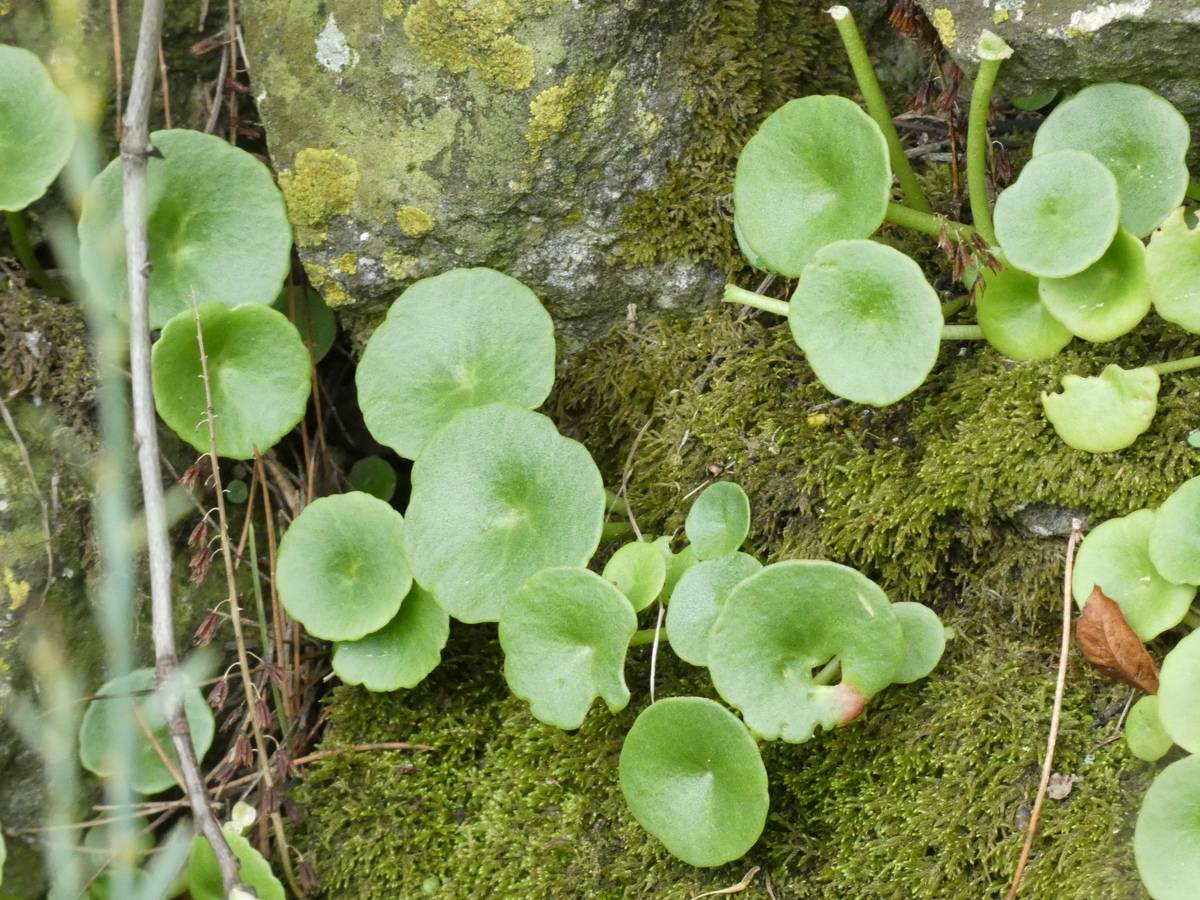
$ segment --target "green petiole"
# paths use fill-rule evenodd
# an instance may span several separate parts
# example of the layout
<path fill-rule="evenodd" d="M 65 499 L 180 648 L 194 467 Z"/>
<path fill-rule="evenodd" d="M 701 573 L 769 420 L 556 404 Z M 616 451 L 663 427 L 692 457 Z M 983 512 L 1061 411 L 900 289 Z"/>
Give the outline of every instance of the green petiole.
<path fill-rule="evenodd" d="M 1200 355 L 1153 364 L 1146 367 L 1161 375 L 1184 371 L 1197 368 L 1200 368 Z"/>
<path fill-rule="evenodd" d="M 980 62 L 971 97 L 968 121 L 967 157 L 968 190 L 972 216 L 976 229 L 991 246 L 996 244 L 987 187 L 988 117 L 992 92 L 1002 61 L 1012 54 L 1011 48 L 998 36 L 985 30 L 980 38 L 978 52 Z"/>
<path fill-rule="evenodd" d="M 630 647 L 648 645 L 654 643 L 656 628 L 639 629 L 631 638 L 629 644 Z M 660 643 L 669 643 L 669 639 L 665 629 L 658 629 L 658 638 Z"/>
<path fill-rule="evenodd" d="M 731 284 L 727 284 L 724 293 L 723 302 L 749 306 L 782 316 L 787 318 L 790 308 L 788 302 L 768 297 L 758 293 L 741 288 Z"/>
<path fill-rule="evenodd" d="M 977 231 L 973 227 L 946 219 L 933 214 L 925 213 L 894 203 L 890 203 L 884 219 L 893 224 L 923 233 L 938 239 L 945 232 L 961 242 L 968 239 Z"/>
<path fill-rule="evenodd" d="M 963 324 L 961 325 L 944 325 L 942 331 L 941 340 L 981 340 L 985 338 L 984 334 L 980 326 L 976 325 Z"/>
<path fill-rule="evenodd" d="M 70 299 L 66 289 L 47 274 L 37 259 L 30 241 L 24 217 L 22 211 L 6 211 L 5 216 L 16 256 L 30 278 L 46 293 L 62 299 Z"/>

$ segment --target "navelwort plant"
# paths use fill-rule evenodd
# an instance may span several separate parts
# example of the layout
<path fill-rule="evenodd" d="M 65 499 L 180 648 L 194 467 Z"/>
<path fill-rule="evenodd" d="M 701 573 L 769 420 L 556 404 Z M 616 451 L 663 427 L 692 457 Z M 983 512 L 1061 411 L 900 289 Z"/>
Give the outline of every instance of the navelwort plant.
<path fill-rule="evenodd" d="M 1187 331 L 1200 334 L 1200 225 L 1182 203 L 1200 190 L 1190 186 L 1185 160 L 1191 135 L 1186 120 L 1167 100 L 1140 86 L 1116 83 L 1091 85 L 1054 107 L 1037 132 L 1030 161 L 994 204 L 994 226 L 986 175 L 988 109 L 997 72 L 1011 51 L 1002 39 L 986 30 L 978 43 L 979 71 L 971 98 L 967 145 L 968 184 L 973 227 L 933 214 L 898 140 L 885 100 L 849 9 L 837 5 L 831 9 L 870 114 L 841 96 L 811 96 L 791 101 L 769 116 L 745 146 L 737 165 L 733 194 L 735 235 L 753 267 L 798 280 L 788 303 L 728 284 L 724 299 L 786 316 L 794 338 L 821 384 L 842 398 L 879 407 L 894 403 L 918 388 L 934 367 L 941 340 L 983 338 L 1014 361 L 1052 357 L 1075 337 L 1099 344 L 1130 332 L 1151 310 Z M 1061 393 L 1043 393 L 1044 413 L 1062 439 L 1072 447 L 1099 454 L 1129 447 L 1153 422 L 1161 375 L 1200 366 L 1200 357 L 1150 363 L 1130 371 L 1111 364 L 1097 376 L 1064 376 Z M 941 300 L 917 264 L 903 253 L 870 239 L 885 222 L 929 235 L 946 247 L 955 242 L 974 262 L 964 277 L 975 297 L 976 324 L 945 324 L 965 303 Z M 901 185 L 903 204 L 892 201 L 893 174 Z"/>
<path fill-rule="evenodd" d="M 1183 483 L 1157 510 L 1145 509 L 1100 524 L 1081 543 L 1073 574 L 1072 593 L 1082 609 L 1095 587 L 1116 602 L 1130 628 L 1145 642 L 1181 625 L 1190 631 L 1166 654 L 1161 667 L 1157 693 L 1144 695 L 1130 710 L 1124 731 L 1132 755 L 1152 763 L 1163 758 L 1177 745 L 1186 754 L 1159 771 L 1145 796 L 1134 833 L 1134 850 L 1139 872 L 1149 893 L 1157 900 L 1185 900 L 1195 897 L 1200 878 L 1200 714 L 1200 615 L 1190 608 L 1200 584 L 1200 476 Z"/>

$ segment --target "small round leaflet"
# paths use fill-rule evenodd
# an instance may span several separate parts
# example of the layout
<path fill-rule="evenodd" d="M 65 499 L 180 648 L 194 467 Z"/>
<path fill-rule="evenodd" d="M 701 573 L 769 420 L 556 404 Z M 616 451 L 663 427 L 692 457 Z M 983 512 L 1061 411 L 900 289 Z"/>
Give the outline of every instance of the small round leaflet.
<path fill-rule="evenodd" d="M 1166 580 L 1179 584 L 1200 584 L 1200 477 L 1195 477 L 1180 485 L 1167 499 L 1158 510 L 1149 537 L 1149 555 L 1156 569 Z"/>
<path fill-rule="evenodd" d="M 367 427 L 375 438 L 406 458 L 417 459 L 436 431 L 462 411 L 500 402 L 532 410 L 548 397 L 555 375 L 555 344 L 552 319 L 532 292 L 519 281 L 489 268 L 454 269 L 414 283 L 392 305 L 386 318 L 369 340 L 356 374 L 359 401 Z"/>
<path fill-rule="evenodd" d="M 603 578 L 617 587 L 638 612 L 645 609 L 660 595 L 666 582 L 668 562 L 658 547 L 649 542 L 635 541 L 621 546 L 607 562 L 603 571 Z"/>
<path fill-rule="evenodd" d="M 1179 642 L 1166 656 L 1161 669 L 1158 712 L 1164 729 L 1174 742 L 1192 754 L 1200 754 L 1200 631 L 1193 631 Z"/>
<path fill-rule="evenodd" d="M 387 461 L 378 456 L 368 456 L 357 461 L 351 468 L 348 478 L 353 488 L 385 501 L 391 501 L 397 484 L 396 470 Z"/>
<path fill-rule="evenodd" d="M 563 729 L 578 729 L 596 697 L 602 698 L 612 713 L 626 707 L 631 697 L 624 678 L 624 661 L 630 639 L 637 629 L 636 616 L 627 598 L 611 584 L 585 568 L 565 567 L 541 570 L 507 601 L 499 620 L 499 640 L 505 655 L 504 674 L 512 693 L 530 703 L 531 712 L 538 720 Z"/>
<path fill-rule="evenodd" d="M 1000 194 L 995 205 L 994 220 L 997 239 L 1007 259 L 1021 270 L 1040 277 L 1063 278 L 1083 271 L 1101 258 L 1112 242 L 1118 228 L 1119 206 L 1116 182 L 1111 173 L 1093 156 L 1077 150 L 1064 150 L 1059 152 L 1035 157 L 1026 165 L 1015 182 Z"/>
<path fill-rule="evenodd" d="M 1147 792 L 1137 819 L 1133 844 L 1138 871 L 1147 890 L 1155 900 L 1195 900 L 1197 887 L 1200 881 L 1200 756 L 1192 755 L 1173 763 L 1157 776 Z"/>
<path fill-rule="evenodd" d="M 318 292 L 311 287 L 303 288 L 285 286 L 272 306 L 292 321 L 305 344 L 310 347 L 314 362 L 320 362 L 328 353 L 336 339 L 337 325 L 335 315 Z"/>
<path fill-rule="evenodd" d="M 1129 446 L 1153 424 L 1161 378 L 1149 367 L 1127 370 L 1111 363 L 1097 376 L 1084 377 L 1068 374 L 1062 378 L 1062 393 L 1042 393 L 1042 403 L 1046 416 L 1061 439 L 1073 448 L 1093 453 L 1115 452 Z"/>
<path fill-rule="evenodd" d="M 233 309 L 211 302 L 199 307 L 214 415 L 216 453 L 223 457 L 246 460 L 270 449 L 302 419 L 306 412 L 311 385 L 309 355 L 294 327 L 283 315 L 265 306 L 244 306 Z M 195 313 L 189 308 L 168 322 L 152 351 L 153 390 L 157 412 L 181 439 L 205 453 L 210 447 L 206 414 L 207 404 Z"/>
<path fill-rule="evenodd" d="M 643 710 L 627 735 L 620 755 L 619 775 L 622 794 L 638 823 L 661 842 L 670 853 L 692 866 L 716 866 L 740 858 L 754 846 L 764 828 L 769 802 L 767 774 L 754 739 L 737 717 L 715 701 L 694 697 L 677 697 L 660 700 Z"/>
<path fill-rule="evenodd" d="M 999 273 L 985 267 L 982 272 L 983 289 L 976 294 L 976 311 L 978 323 L 989 343 L 1006 356 L 1015 360 L 1040 360 L 1054 355 L 1071 341 L 1073 335 L 1049 313 L 1039 296 L 1038 279 L 1011 266 L 1005 266 Z"/>
<path fill-rule="evenodd" d="M 257 897 L 261 900 L 285 900 L 286 896 L 283 886 L 273 873 L 269 864 L 262 856 L 236 829 L 234 825 L 228 823 L 221 826 L 227 843 L 239 863 L 239 876 L 242 882 L 255 890 Z M 197 835 L 194 840 L 187 871 L 187 886 L 191 900 L 225 900 L 226 895 L 216 858 L 207 840 L 201 835 Z"/>
<path fill-rule="evenodd" d="M 1163 727 L 1159 714 L 1159 698 L 1155 695 L 1147 695 L 1138 700 L 1130 709 L 1125 725 L 1126 742 L 1131 753 L 1139 759 L 1149 762 L 1157 761 L 1169 751 L 1174 743 Z"/>
<path fill-rule="evenodd" d="M 1092 342 L 1111 341 L 1131 331 L 1151 309 L 1151 297 L 1146 272 L 1145 249 L 1141 241 L 1127 231 L 1119 230 L 1110 247 L 1097 262 L 1075 275 L 1064 278 L 1042 278 L 1038 286 L 1039 295 L 1048 312 L 1074 335 Z"/>
<path fill-rule="evenodd" d="M 19 211 L 42 196 L 67 162 L 74 145 L 75 126 L 70 104 L 67 98 L 54 84 L 47 70 L 36 55 L 22 48 L 0 44 L 0 160 L 0 211 Z"/>
<path fill-rule="evenodd" d="M 1154 566 L 1149 553 L 1149 539 L 1157 514 L 1154 510 L 1144 509 L 1102 523 L 1089 533 L 1080 546 L 1075 562 L 1072 584 L 1073 595 L 1081 610 L 1095 587 L 1116 602 L 1129 625 L 1142 641 L 1148 641 L 1182 621 L 1196 592 L 1195 586 L 1173 584 L 1165 579 Z"/>
<path fill-rule="evenodd" d="M 939 617 L 927 606 L 914 602 L 900 602 L 892 605 L 892 610 L 900 622 L 904 637 L 905 653 L 902 663 L 891 681 L 897 684 L 908 684 L 926 677 L 935 669 L 943 654 L 946 640 L 945 629 Z"/>
<path fill-rule="evenodd" d="M 1170 214 L 1151 238 L 1146 253 L 1146 264 L 1151 295 L 1155 309 L 1161 317 L 1193 333 L 1200 333 L 1200 222 L 1194 222 L 1190 228 L 1183 207 Z"/>
<path fill-rule="evenodd" d="M 1139 238 L 1147 235 L 1174 209 L 1182 203 L 1189 178 L 1185 160 L 1191 132 L 1184 117 L 1164 98 L 1141 86 L 1120 83 L 1090 85 L 1055 108 L 1038 129 L 1033 146 L 1034 159 L 1063 150 L 1085 151 L 1095 157 L 1115 178 L 1119 193 L 1121 226 Z"/>
<path fill-rule="evenodd" d="M 738 159 L 734 184 L 735 228 L 748 259 L 757 267 L 796 278 L 820 248 L 837 240 L 869 237 L 882 223 L 889 204 L 892 180 L 886 140 L 876 123 L 852 101 L 838 96 L 811 96 L 793 100 L 771 114 L 747 143 Z"/>
<path fill-rule="evenodd" d="M 192 130 L 169 130 L 152 133 L 151 142 L 160 155 L 149 158 L 147 176 L 148 235 L 151 266 L 149 285 L 151 327 L 159 327 L 194 302 L 219 302 L 232 307 L 244 304 L 271 304 L 277 297 L 290 265 L 292 236 L 282 196 L 265 164 L 219 137 Z M 127 297 L 122 204 L 122 170 L 120 158 L 113 160 L 91 184 L 83 203 L 79 226 L 82 275 L 99 299 L 115 306 Z"/>
<path fill-rule="evenodd" d="M 708 663 L 708 639 L 711 628 L 729 594 L 740 583 L 763 568 L 755 558 L 744 553 L 733 553 L 723 557 L 697 563 L 685 572 L 671 593 L 666 618 L 666 626 L 671 649 L 681 658 L 694 665 L 705 667 Z"/>
<path fill-rule="evenodd" d="M 415 577 L 452 616 L 466 622 L 497 621 L 506 601 L 534 574 L 545 568 L 586 565 L 599 544 L 606 502 L 601 474 L 584 446 L 560 435 L 546 416 L 508 405 L 495 404 L 462 412 L 436 434 L 413 467 L 411 499 L 406 518 L 406 547 Z"/>
<path fill-rule="evenodd" d="M 115 697 L 132 696 L 135 720 L 144 723 L 145 729 L 139 727 L 134 737 L 135 754 L 130 775 L 130 787 L 140 794 L 155 794 L 176 786 L 175 779 L 163 762 L 155 743 L 177 768 L 178 760 L 156 688 L 155 671 L 144 667 L 104 684 L 83 715 L 79 732 L 79 755 L 84 768 L 101 777 L 109 776 L 108 764 L 117 747 Z M 186 683 L 181 690 L 184 713 L 190 729 L 192 744 L 198 759 L 202 759 L 212 742 L 215 728 L 214 716 L 198 688 Z M 153 743 L 146 733 L 147 729 L 154 737 Z"/>
<path fill-rule="evenodd" d="M 748 726 L 765 739 L 803 742 L 811 738 L 818 725 L 828 729 L 848 723 L 861 713 L 869 699 L 892 682 L 905 658 L 904 631 L 884 592 L 877 585 L 853 569 L 827 561 L 801 560 L 771 564 L 736 586 L 725 603 L 709 634 L 707 663 L 716 689 L 727 702 L 741 710 Z M 841 682 L 834 685 L 816 684 L 813 671 L 837 656 L 841 662 Z"/>
<path fill-rule="evenodd" d="M 280 545 L 277 566 L 278 591 L 285 610 L 315 637 L 333 641 L 354 641 L 383 628 L 395 617 L 412 584 L 412 575 L 402 549 L 405 532 L 404 518 L 388 504 L 359 491 L 320 498 L 308 505 L 285 533 Z"/>
<path fill-rule="evenodd" d="M 750 502 L 744 490 L 737 484 L 730 482 L 716 482 L 703 490 L 692 504 L 685 522 L 685 532 L 698 560 L 714 559 L 737 551 L 745 540 L 750 528 Z"/>
<path fill-rule="evenodd" d="M 834 394 L 856 402 L 878 406 L 893 404 L 920 386 L 933 368 L 939 351 L 943 317 L 938 295 L 926 280 L 919 266 L 905 254 L 873 241 L 853 240 L 836 242 L 821 249 L 803 272 L 789 306 L 789 326 L 796 342 L 804 352 L 817 378 Z"/>
<path fill-rule="evenodd" d="M 427 592 L 414 583 L 395 617 L 381 629 L 355 641 L 336 643 L 332 659 L 333 670 L 345 684 L 360 684 L 370 691 L 392 691 L 416 686 L 437 667 L 449 635 L 449 616 Z"/>

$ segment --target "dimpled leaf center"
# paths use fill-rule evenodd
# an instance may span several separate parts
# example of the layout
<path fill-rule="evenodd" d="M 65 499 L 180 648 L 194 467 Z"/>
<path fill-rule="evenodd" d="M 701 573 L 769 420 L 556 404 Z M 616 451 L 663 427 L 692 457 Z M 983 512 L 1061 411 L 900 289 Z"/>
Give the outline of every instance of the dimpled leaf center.
<path fill-rule="evenodd" d="M 1073 448 L 1094 453 L 1114 452 L 1129 446 L 1151 426 L 1156 410 L 1160 378 L 1151 368 L 1125 370 L 1113 364 L 1106 367 L 1099 376 L 1065 375 L 1062 380 L 1062 393 L 1042 393 L 1042 403 L 1047 417 L 1062 440 Z"/>

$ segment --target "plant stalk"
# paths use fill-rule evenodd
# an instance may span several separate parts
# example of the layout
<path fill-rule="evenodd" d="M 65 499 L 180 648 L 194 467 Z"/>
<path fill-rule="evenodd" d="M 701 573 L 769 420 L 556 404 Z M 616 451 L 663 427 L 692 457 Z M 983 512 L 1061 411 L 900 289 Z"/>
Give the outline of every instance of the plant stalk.
<path fill-rule="evenodd" d="M 1200 368 L 1200 355 L 1168 361 L 1146 366 L 1150 369 L 1161 375 L 1190 370 L 1196 368 Z"/>
<path fill-rule="evenodd" d="M 134 433 L 143 492 L 151 588 L 152 628 L 157 682 L 163 690 L 164 713 L 171 733 L 193 818 L 215 854 L 226 894 L 239 885 L 239 865 L 213 812 L 195 755 L 180 693 L 175 685 L 178 660 L 175 646 L 171 589 L 172 558 L 159 461 L 156 417 L 151 385 L 148 284 L 150 272 L 147 215 L 147 160 L 153 149 L 149 136 L 149 114 L 164 12 L 162 0 L 144 0 L 121 146 L 123 181 L 123 207 L 129 307 L 130 368 L 132 387 Z"/>
<path fill-rule="evenodd" d="M 13 247 L 18 260 L 31 280 L 47 294 L 63 299 L 69 299 L 69 294 L 66 289 L 47 274 L 37 259 L 29 237 L 24 215 L 21 211 L 6 211 L 5 216 Z"/>
<path fill-rule="evenodd" d="M 765 296 L 736 286 L 732 284 L 727 284 L 724 291 L 723 302 L 749 306 L 782 316 L 787 318 L 790 307 L 788 302 Z"/>
<path fill-rule="evenodd" d="M 602 542 L 610 541 L 624 538 L 632 535 L 632 526 L 626 521 L 613 521 L 603 523 L 601 538 Z"/>
<path fill-rule="evenodd" d="M 835 656 L 826 663 L 823 668 L 814 675 L 812 679 L 813 684 L 824 686 L 830 685 L 839 679 L 841 674 L 841 662 L 840 657 Z"/>
<path fill-rule="evenodd" d="M 646 628 L 636 631 L 630 640 L 629 647 L 649 645 L 655 641 L 656 628 Z M 665 629 L 657 629 L 658 633 L 658 639 L 660 643 L 669 643 L 669 637 L 667 631 Z"/>
<path fill-rule="evenodd" d="M 991 96 L 1003 58 L 982 57 L 973 88 L 968 115 L 967 160 L 968 193 L 974 226 L 989 245 L 995 246 L 997 242 L 992 222 L 987 179 L 987 165 L 989 145 L 988 120 Z"/>
<path fill-rule="evenodd" d="M 941 337 L 942 340 L 982 340 L 986 338 L 980 326 L 966 324 L 958 325 L 948 324 L 943 326 Z"/>
<path fill-rule="evenodd" d="M 900 184 L 905 205 L 921 212 L 932 213 L 932 208 L 903 149 L 884 95 L 852 13 L 846 6 L 835 5 L 827 11 L 834 20 L 869 114 L 879 127 L 887 142 L 892 169 Z"/>
<path fill-rule="evenodd" d="M 952 221 L 936 215 L 920 212 L 895 203 L 889 203 L 885 218 L 890 223 L 926 234 L 937 239 L 945 232 L 960 242 L 969 239 L 977 230 L 971 226 Z"/>

